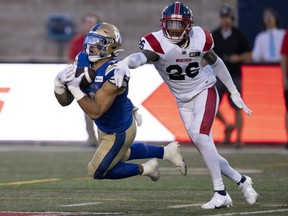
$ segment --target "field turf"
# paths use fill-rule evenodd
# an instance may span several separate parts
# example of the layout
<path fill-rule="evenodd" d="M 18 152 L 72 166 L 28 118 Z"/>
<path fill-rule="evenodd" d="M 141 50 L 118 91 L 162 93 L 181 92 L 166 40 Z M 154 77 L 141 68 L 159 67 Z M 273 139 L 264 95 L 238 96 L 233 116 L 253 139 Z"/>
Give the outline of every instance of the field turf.
<path fill-rule="evenodd" d="M 0 145 L 0 216 L 29 216 L 52 215 L 56 216 L 67 215 L 173 215 L 181 216 L 186 215 L 282 215 L 288 215 L 288 151 L 281 147 L 277 148 L 249 147 L 238 150 L 231 148 L 219 148 L 219 152 L 230 161 L 231 166 L 252 177 L 254 182 L 254 187 L 260 195 L 258 204 L 251 206 L 246 203 L 236 185 L 224 177 L 226 187 L 233 200 L 234 206 L 228 209 L 202 210 L 199 206 L 208 201 L 213 195 L 211 180 L 200 157 L 195 148 L 183 147 L 183 154 L 188 166 L 188 176 L 182 176 L 171 164 L 159 160 L 161 177 L 158 182 L 153 182 L 147 177 L 139 176 L 123 180 L 106 180 L 96 181 L 87 177 L 86 166 L 94 152 L 94 148 L 90 147 L 68 146 L 15 146 Z"/>

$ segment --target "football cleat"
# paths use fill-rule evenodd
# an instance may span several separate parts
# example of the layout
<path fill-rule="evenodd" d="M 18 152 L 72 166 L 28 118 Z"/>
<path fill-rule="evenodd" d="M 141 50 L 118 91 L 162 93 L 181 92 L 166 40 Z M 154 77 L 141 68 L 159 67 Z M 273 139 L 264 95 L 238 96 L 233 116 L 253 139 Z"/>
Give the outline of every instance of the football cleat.
<path fill-rule="evenodd" d="M 232 200 L 229 194 L 228 195 L 227 191 L 225 196 L 221 195 L 217 192 L 215 192 L 211 200 L 207 203 L 201 206 L 201 208 L 206 209 L 211 209 L 226 208 L 224 207 L 230 208 L 228 207 L 233 206 Z"/>
<path fill-rule="evenodd" d="M 171 163 L 175 165 L 178 169 L 184 176 L 187 175 L 187 169 L 186 164 L 181 154 L 180 144 L 177 142 L 175 141 L 168 144 L 168 145 L 164 147 L 164 152 L 163 159 L 166 160 L 170 161 Z"/>
<path fill-rule="evenodd" d="M 147 176 L 149 176 L 150 177 L 152 181 L 158 181 L 160 177 L 160 174 L 158 168 L 158 162 L 156 158 L 155 158 L 153 159 L 152 159 L 142 164 L 141 164 L 143 168 L 143 172 L 142 175 Z"/>
<path fill-rule="evenodd" d="M 246 201 L 251 205 L 255 204 L 255 202 L 256 202 L 259 195 L 257 193 L 253 188 L 252 185 L 253 184 L 252 180 L 249 176 L 245 176 L 246 178 L 246 180 L 242 183 L 240 183 L 238 188 L 240 189 L 243 194 Z"/>

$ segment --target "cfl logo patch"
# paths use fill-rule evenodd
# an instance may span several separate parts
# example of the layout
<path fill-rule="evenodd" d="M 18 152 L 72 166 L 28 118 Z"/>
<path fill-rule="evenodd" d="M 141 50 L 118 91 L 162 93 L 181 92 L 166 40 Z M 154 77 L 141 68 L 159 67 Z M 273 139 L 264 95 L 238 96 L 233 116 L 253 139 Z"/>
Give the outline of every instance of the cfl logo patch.
<path fill-rule="evenodd" d="M 10 88 L 4 87 L 0 87 L 0 96 L 1 98 L 1 94 L 4 93 L 4 94 L 9 92 L 10 90 Z M 4 106 L 4 101 L 0 99 L 0 114 Z"/>

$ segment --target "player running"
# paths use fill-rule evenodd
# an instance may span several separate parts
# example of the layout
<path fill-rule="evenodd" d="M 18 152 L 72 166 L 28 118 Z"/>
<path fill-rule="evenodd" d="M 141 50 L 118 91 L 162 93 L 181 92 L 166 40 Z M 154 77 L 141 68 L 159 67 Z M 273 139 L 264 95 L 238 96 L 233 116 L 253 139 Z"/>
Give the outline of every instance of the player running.
<path fill-rule="evenodd" d="M 170 90 L 176 98 L 180 114 L 188 134 L 202 156 L 212 178 L 214 189 L 214 195 L 210 201 L 201 207 L 205 209 L 212 209 L 222 207 L 228 207 L 232 206 L 232 200 L 226 191 L 221 174 L 227 177 L 239 185 L 239 188 L 244 195 L 245 199 L 250 205 L 256 202 L 258 195 L 253 188 L 251 178 L 240 174 L 230 166 L 226 159 L 219 155 L 213 141 L 211 129 L 214 118 L 218 108 L 218 94 L 214 85 L 216 81 L 215 75 L 223 82 L 231 94 L 231 98 L 236 105 L 250 115 L 252 112 L 245 104 L 236 88 L 226 67 L 221 59 L 217 56 L 213 50 L 214 43 L 211 35 L 208 31 L 196 26 L 193 27 L 193 20 L 192 11 L 182 3 L 176 2 L 167 6 L 162 12 L 161 25 L 162 30 L 151 33 L 142 38 L 139 45 L 142 52 L 135 53 L 127 57 L 122 61 L 118 62 L 115 73 L 115 80 L 117 87 L 121 86 L 124 75 L 130 76 L 129 68 L 136 68 L 149 62 L 153 63 L 155 67 Z"/>
<path fill-rule="evenodd" d="M 117 61 L 115 58 L 121 49 L 121 37 L 117 28 L 113 25 L 106 23 L 100 23 L 93 27 L 86 36 L 84 42 L 85 50 L 79 53 L 78 57 L 76 57 L 77 67 L 90 67 L 95 69 L 96 77 L 92 84 L 83 91 L 79 87 L 83 75 L 75 77 L 76 65 L 69 65 L 56 76 L 55 81 L 55 95 L 59 103 L 63 106 L 69 105 L 75 98 L 81 108 L 87 113 L 90 118 L 94 119 L 98 129 L 100 145 L 87 167 L 89 175 L 96 179 L 120 179 L 138 175 L 149 176 L 154 182 L 159 179 L 158 163 L 155 158 L 167 160 L 176 165 L 183 175 L 186 175 L 186 166 L 180 152 L 179 143 L 173 142 L 165 147 L 146 145 L 142 143 L 136 143 L 132 144 L 136 135 L 136 126 L 135 117 L 138 125 L 141 125 L 142 120 L 133 104 L 127 96 L 128 92 L 128 79 L 125 79 L 120 88 L 116 87 L 114 77 L 114 73 Z M 126 161 L 136 159 L 142 159 L 145 158 L 154 158 L 141 165 L 126 162 Z"/>

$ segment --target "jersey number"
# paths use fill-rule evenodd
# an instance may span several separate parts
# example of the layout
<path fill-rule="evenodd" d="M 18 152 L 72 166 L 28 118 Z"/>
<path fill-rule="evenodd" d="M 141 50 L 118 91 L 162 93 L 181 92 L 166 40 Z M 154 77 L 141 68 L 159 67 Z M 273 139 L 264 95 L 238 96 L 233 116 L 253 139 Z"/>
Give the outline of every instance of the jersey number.
<path fill-rule="evenodd" d="M 172 80 L 185 80 L 185 75 L 183 74 L 183 70 L 181 66 L 177 65 L 171 65 L 166 68 L 166 71 L 169 75 L 169 79 Z M 188 77 L 193 78 L 198 75 L 199 71 L 199 63 L 197 62 L 193 62 L 189 64 L 188 65 L 185 70 L 185 74 L 186 73 Z"/>
<path fill-rule="evenodd" d="M 142 51 L 144 49 L 145 41 L 146 40 L 140 40 L 139 45 L 139 47 Z"/>

